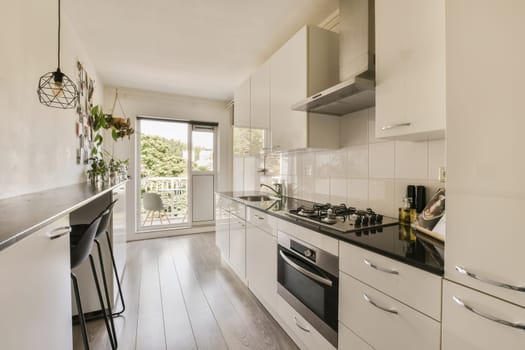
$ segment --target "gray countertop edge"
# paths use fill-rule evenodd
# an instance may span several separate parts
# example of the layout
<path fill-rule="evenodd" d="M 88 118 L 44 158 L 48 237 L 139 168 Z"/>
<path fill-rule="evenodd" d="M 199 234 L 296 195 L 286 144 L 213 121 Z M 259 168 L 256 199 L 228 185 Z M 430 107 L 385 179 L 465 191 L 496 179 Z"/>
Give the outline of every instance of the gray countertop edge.
<path fill-rule="evenodd" d="M 116 184 L 100 190 L 99 192 L 81 201 L 76 203 L 57 213 L 44 219 L 21 231 L 10 234 L 9 237 L 0 240 L 0 251 L 1 251 L 11 246 L 35 232 L 48 225 L 65 215 L 66 215 L 109 192 L 130 180 L 123 180 Z M 65 186 L 34 193 L 25 194 L 19 197 L 28 196 L 35 195 L 43 192 L 47 192 L 55 190 L 64 189 L 67 187 L 72 187 L 82 185 L 90 186 L 87 183 L 81 183 L 68 186 Z M 2 199 L 1 201 L 9 201 L 18 198 L 18 197 Z"/>

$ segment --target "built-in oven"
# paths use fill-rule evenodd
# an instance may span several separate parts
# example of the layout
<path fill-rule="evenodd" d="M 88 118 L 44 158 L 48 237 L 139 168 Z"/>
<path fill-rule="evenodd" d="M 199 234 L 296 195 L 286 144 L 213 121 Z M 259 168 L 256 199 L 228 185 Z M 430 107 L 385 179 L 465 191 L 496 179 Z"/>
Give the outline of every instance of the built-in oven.
<path fill-rule="evenodd" d="M 315 328 L 324 337 L 337 348 L 338 330 L 338 257 L 279 231 L 278 236 L 278 294 Z"/>

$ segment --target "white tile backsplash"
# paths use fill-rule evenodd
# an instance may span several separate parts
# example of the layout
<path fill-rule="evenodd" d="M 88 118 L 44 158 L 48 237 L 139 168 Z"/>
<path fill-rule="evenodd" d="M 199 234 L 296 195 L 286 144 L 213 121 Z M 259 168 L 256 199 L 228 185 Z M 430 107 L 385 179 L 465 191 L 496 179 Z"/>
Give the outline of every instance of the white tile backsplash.
<path fill-rule="evenodd" d="M 439 181 L 439 168 L 446 165 L 446 144 L 444 139 L 440 140 L 434 140 L 428 142 L 428 179 L 434 181 Z"/>
<path fill-rule="evenodd" d="M 437 182 L 438 168 L 445 164 L 445 140 L 439 140 L 418 142 L 398 141 L 375 138 L 375 127 L 374 108 L 341 117 L 341 148 L 333 151 L 306 151 L 281 154 L 281 176 L 288 183 L 288 196 L 319 202 L 344 203 L 360 208 L 371 207 L 375 210 L 389 216 L 397 217 L 402 198 L 406 195 L 406 186 L 410 184 L 427 186 L 427 201 L 436 190 L 445 185 Z"/>
<path fill-rule="evenodd" d="M 369 184 L 369 206 L 379 213 L 383 213 L 388 216 L 396 217 L 398 214 L 397 208 L 400 206 L 396 206 L 394 202 L 395 198 L 395 187 L 394 180 L 376 179 L 370 179 Z"/>
<path fill-rule="evenodd" d="M 389 142 L 369 144 L 369 178 L 386 178 L 393 179 L 395 172 L 395 144 L 394 140 Z"/>
<path fill-rule="evenodd" d="M 396 141 L 395 146 L 395 179 L 419 179 L 426 180 L 428 177 L 428 142 L 418 142 Z"/>

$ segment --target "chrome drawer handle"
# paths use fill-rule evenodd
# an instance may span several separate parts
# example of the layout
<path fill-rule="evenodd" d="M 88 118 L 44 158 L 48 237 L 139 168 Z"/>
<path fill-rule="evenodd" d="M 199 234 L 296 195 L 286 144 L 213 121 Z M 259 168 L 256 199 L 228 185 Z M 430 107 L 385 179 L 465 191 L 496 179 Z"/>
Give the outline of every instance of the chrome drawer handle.
<path fill-rule="evenodd" d="M 483 312 L 476 309 L 462 301 L 461 299 L 453 295 L 452 299 L 459 305 L 463 307 L 469 311 L 481 317 L 494 322 L 510 327 L 522 330 L 525 330 L 525 324 L 520 323 L 516 323 L 504 320 L 501 319 Z"/>
<path fill-rule="evenodd" d="M 310 331 L 311 330 L 301 325 L 298 320 L 296 316 L 294 316 L 294 319 L 297 327 L 304 331 L 309 333 Z"/>
<path fill-rule="evenodd" d="M 397 270 L 393 270 L 379 267 L 373 263 L 366 259 L 364 259 L 364 263 L 370 267 L 383 272 L 396 275 L 399 275 L 399 273 Z"/>
<path fill-rule="evenodd" d="M 375 302 L 365 293 L 364 292 L 363 296 L 365 300 L 366 301 L 375 307 L 386 312 L 397 315 L 398 313 L 398 311 L 394 309 L 391 309 L 383 307 L 379 305 Z"/>
<path fill-rule="evenodd" d="M 400 127 L 410 126 L 412 124 L 409 122 L 405 122 L 403 123 L 394 124 L 386 125 L 382 126 L 381 129 L 383 131 L 392 129 Z"/>
<path fill-rule="evenodd" d="M 260 220 L 264 220 L 264 217 L 262 217 L 256 214 L 254 214 L 255 217 Z"/>
<path fill-rule="evenodd" d="M 71 231 L 71 227 L 69 226 L 62 226 L 64 227 L 59 227 L 54 229 L 47 233 L 48 238 L 52 239 L 53 240 L 70 233 Z"/>
<path fill-rule="evenodd" d="M 460 266 L 456 265 L 455 268 L 458 272 L 462 274 L 467 276 L 485 283 L 499 287 L 508 289 L 521 292 L 525 292 L 525 287 L 517 286 L 512 285 L 492 280 L 492 279 L 482 277 L 475 274 L 466 270 L 466 269 Z"/>

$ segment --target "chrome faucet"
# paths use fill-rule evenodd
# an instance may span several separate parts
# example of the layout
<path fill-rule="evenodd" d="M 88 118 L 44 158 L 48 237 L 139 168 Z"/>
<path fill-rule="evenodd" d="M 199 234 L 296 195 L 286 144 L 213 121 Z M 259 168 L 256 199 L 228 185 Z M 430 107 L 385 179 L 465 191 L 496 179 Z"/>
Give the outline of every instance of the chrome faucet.
<path fill-rule="evenodd" d="M 283 195 L 283 188 L 282 184 L 278 183 L 276 183 L 274 184 L 275 188 L 274 188 L 271 186 L 264 184 L 260 184 L 260 187 L 266 187 L 274 192 L 277 197 L 281 198 Z"/>

